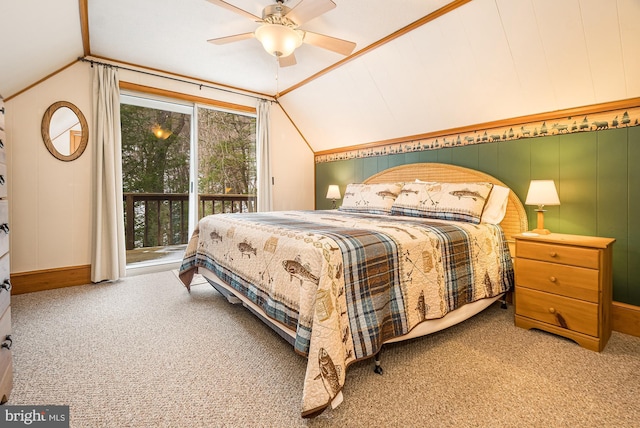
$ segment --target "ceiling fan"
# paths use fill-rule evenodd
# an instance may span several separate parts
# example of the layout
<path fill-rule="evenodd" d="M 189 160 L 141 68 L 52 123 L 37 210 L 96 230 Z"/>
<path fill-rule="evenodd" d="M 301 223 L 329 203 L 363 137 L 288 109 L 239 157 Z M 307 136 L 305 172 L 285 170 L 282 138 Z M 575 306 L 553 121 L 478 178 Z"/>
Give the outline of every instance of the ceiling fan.
<path fill-rule="evenodd" d="M 252 38 L 258 39 L 268 53 L 276 57 L 281 67 L 291 66 L 297 64 L 293 51 L 303 43 L 307 43 L 319 47 L 344 55 L 349 55 L 355 49 L 355 43 L 321 34 L 299 29 L 300 25 L 336 7 L 335 3 L 330 0 L 301 0 L 293 9 L 284 5 L 286 0 L 275 0 L 276 4 L 268 5 L 263 9 L 261 18 L 253 14 L 222 0 L 206 0 L 211 3 L 241 15 L 261 24 L 254 32 L 234 35 L 211 39 L 207 42 L 220 45 Z"/>

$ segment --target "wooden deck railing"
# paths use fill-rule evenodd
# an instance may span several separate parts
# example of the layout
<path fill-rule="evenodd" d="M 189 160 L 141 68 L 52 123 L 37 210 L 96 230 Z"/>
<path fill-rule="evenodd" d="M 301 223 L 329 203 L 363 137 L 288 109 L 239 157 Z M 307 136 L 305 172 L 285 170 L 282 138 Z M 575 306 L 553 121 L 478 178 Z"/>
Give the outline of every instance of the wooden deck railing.
<path fill-rule="evenodd" d="M 135 248 L 165 246 L 169 245 L 184 244 L 188 243 L 188 194 L 164 193 L 124 193 L 125 227 L 126 249 L 131 250 Z M 256 195 L 226 194 L 200 194 L 198 201 L 199 218 L 212 214 L 239 212 L 256 212 Z"/>

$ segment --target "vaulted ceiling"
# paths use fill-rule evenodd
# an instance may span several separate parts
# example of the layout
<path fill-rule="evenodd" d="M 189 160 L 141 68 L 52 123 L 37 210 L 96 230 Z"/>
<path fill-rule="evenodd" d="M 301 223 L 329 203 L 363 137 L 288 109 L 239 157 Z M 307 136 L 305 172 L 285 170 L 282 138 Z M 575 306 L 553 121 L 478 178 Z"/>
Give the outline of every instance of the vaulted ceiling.
<path fill-rule="evenodd" d="M 32 0 L 28 2 L 0 2 L 5 37 L 0 65 L 0 95 L 10 97 L 83 56 L 100 58 L 278 98 L 280 103 L 315 152 L 513 117 L 638 97 L 640 93 L 640 0 L 392 0 L 334 0 L 337 7 L 303 24 L 302 29 L 356 42 L 356 49 L 347 57 L 304 43 L 296 52 L 297 65 L 279 68 L 275 59 L 264 51 L 255 38 L 220 46 L 208 43 L 207 39 L 253 31 L 258 25 L 245 17 L 204 0 Z M 226 0 L 232 4 L 257 16 L 273 0 Z M 300 0 L 289 0 L 286 5 L 294 8 Z"/>

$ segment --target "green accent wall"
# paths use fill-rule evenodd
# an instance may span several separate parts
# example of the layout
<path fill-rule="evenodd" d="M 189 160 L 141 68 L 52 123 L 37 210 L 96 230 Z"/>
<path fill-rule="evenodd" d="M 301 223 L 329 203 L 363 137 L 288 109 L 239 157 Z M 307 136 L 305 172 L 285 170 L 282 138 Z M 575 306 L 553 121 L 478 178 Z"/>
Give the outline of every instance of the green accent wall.
<path fill-rule="evenodd" d="M 316 163 L 316 209 L 331 209 L 331 201 L 324 199 L 329 184 L 339 184 L 343 195 L 346 184 L 359 182 L 380 171 L 398 165 L 425 162 L 437 162 L 462 166 L 482 171 L 492 175 L 507 184 L 524 202 L 530 179 L 553 179 L 557 185 L 561 206 L 547 208 L 545 215 L 545 226 L 554 232 L 616 238 L 613 248 L 613 300 L 620 302 L 640 306 L 640 166 L 640 126 L 617 129 L 541 137 L 399 154 Z M 535 207 L 526 206 L 530 229 L 535 228 Z"/>

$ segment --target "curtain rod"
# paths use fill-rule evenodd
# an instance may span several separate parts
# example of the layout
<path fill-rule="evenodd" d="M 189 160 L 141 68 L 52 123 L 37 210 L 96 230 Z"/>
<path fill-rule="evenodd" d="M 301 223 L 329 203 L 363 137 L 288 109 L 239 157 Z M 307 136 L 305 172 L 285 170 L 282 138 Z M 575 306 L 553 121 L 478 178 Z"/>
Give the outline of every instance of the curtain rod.
<path fill-rule="evenodd" d="M 195 85 L 202 89 L 203 87 L 230 93 L 249 97 L 261 100 L 273 102 L 279 102 L 276 100 L 249 94 L 241 91 L 224 88 L 191 81 L 174 77 L 157 74 L 152 72 L 134 69 L 118 65 L 111 64 L 92 59 L 88 59 L 85 57 L 77 57 L 78 61 L 90 63 L 92 68 L 94 64 L 104 65 L 103 66 L 135 72 L 151 76 L 163 78 L 182 83 L 185 83 Z"/>

